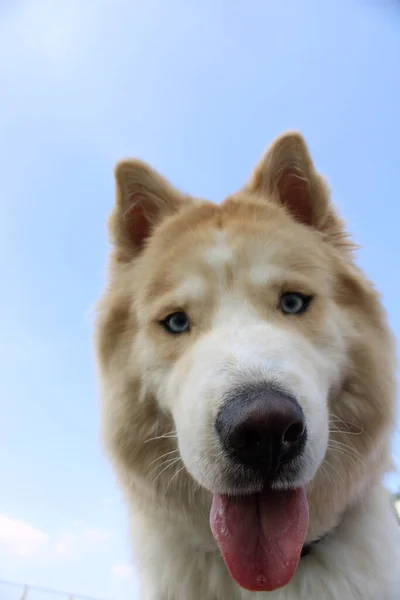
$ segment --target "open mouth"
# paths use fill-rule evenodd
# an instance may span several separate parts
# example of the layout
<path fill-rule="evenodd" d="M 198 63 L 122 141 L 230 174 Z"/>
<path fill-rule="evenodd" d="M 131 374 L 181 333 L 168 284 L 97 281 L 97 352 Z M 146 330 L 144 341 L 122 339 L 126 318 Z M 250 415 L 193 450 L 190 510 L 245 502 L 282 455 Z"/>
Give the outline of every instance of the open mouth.
<path fill-rule="evenodd" d="M 303 477 L 298 481 L 302 471 L 301 460 L 307 440 L 307 429 L 304 414 L 297 400 L 291 395 L 269 384 L 256 386 L 248 385 L 238 389 L 224 403 L 217 417 L 216 428 L 222 450 L 229 461 L 229 467 L 225 473 L 230 481 L 227 493 L 214 493 L 210 517 L 211 529 L 231 576 L 241 587 L 251 591 L 272 591 L 284 586 L 292 579 L 300 559 L 308 528 L 309 513 Z M 246 486 L 257 484 L 253 491 Z M 237 493 L 241 488 L 243 494 Z"/>
<path fill-rule="evenodd" d="M 284 586 L 291 580 L 298 566 L 307 531 L 309 515 L 307 498 L 303 488 L 281 491 L 276 491 L 266 488 L 259 493 L 237 496 L 214 494 L 210 516 L 211 529 L 228 570 L 233 578 L 241 587 L 251 591 L 272 591 Z"/>

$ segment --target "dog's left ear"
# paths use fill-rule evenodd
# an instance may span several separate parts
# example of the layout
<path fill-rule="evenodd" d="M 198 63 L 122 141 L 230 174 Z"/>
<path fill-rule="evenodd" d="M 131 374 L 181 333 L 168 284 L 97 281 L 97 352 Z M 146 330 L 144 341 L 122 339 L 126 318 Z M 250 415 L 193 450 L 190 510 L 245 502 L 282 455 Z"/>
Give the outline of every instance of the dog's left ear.
<path fill-rule="evenodd" d="M 332 213 L 330 209 L 330 196 L 328 188 L 323 178 L 316 172 L 306 144 L 304 138 L 298 132 L 288 132 L 276 139 L 267 151 L 255 169 L 246 189 L 261 196 L 265 196 L 285 206 L 288 211 L 295 219 L 304 224 L 322 230 L 332 220 Z"/>

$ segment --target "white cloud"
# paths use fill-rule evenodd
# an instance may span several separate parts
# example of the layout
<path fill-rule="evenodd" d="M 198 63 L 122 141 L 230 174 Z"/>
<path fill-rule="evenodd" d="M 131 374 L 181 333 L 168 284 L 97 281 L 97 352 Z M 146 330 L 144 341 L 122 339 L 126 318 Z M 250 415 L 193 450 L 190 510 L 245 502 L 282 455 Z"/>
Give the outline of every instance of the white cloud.
<path fill-rule="evenodd" d="M 130 580 L 132 579 L 134 574 L 133 572 L 133 568 L 131 565 L 125 564 L 118 564 L 112 566 L 111 569 L 112 574 L 119 580 L 126 581 L 126 580 Z"/>
<path fill-rule="evenodd" d="M 37 528 L 22 520 L 4 515 L 0 515 L 0 549 L 5 553 L 18 556 L 32 556 L 42 552 L 46 549 L 49 543 L 49 537 L 44 532 Z"/>
<path fill-rule="evenodd" d="M 109 535 L 102 530 L 87 528 L 82 525 L 78 524 L 71 528 L 60 532 L 53 541 L 52 548 L 53 553 L 60 556 L 70 556 L 77 557 L 89 551 L 92 552 L 98 550 L 100 550 L 109 539 Z"/>
<path fill-rule="evenodd" d="M 78 523 L 51 536 L 23 520 L 5 515 L 0 513 L 0 553 L 10 556 L 45 558 L 47 560 L 61 558 L 78 558 L 86 554 L 102 550 L 109 540 L 109 534 L 101 529 L 90 528 Z"/>

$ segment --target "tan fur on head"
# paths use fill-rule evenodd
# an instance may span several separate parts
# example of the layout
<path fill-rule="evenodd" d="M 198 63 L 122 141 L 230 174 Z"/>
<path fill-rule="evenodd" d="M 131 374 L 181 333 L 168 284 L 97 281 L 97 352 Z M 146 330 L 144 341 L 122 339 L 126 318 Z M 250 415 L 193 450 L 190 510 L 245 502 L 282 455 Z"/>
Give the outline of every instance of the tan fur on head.
<path fill-rule="evenodd" d="M 309 540 L 329 531 L 374 482 L 378 481 L 389 466 L 390 438 L 395 417 L 394 345 L 377 292 L 353 261 L 351 242 L 330 200 L 327 185 L 315 169 L 302 135 L 290 132 L 277 139 L 258 164 L 247 186 L 218 205 L 184 195 L 148 166 L 138 161 L 122 161 L 115 170 L 117 198 L 109 226 L 114 250 L 111 256 L 109 285 L 98 305 L 97 350 L 102 389 L 102 427 L 104 439 L 130 507 L 149 518 L 180 518 L 186 521 L 199 547 L 214 549 L 208 526 L 210 491 L 223 490 L 225 462 L 213 436 L 213 421 L 225 393 L 240 380 L 271 377 L 284 384 L 301 400 L 311 434 L 301 484 L 306 484 L 310 508 Z M 315 296 L 309 312 L 296 319 L 284 316 L 275 308 L 281 291 L 300 291 Z M 171 337 L 159 323 L 176 310 L 185 310 L 192 320 L 189 334 Z"/>

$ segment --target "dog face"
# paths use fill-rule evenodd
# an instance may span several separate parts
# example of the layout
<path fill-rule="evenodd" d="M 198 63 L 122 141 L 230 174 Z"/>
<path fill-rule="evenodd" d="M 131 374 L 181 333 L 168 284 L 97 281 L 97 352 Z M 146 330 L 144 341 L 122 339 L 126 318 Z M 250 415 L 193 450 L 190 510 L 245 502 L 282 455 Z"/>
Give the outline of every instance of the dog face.
<path fill-rule="evenodd" d="M 153 436 L 173 446 L 175 439 L 166 440 L 167 429 L 176 432 L 180 469 L 203 488 L 218 494 L 246 494 L 259 492 L 266 484 L 275 490 L 308 486 L 311 497 L 315 488 L 327 490 L 327 504 L 343 504 L 368 475 L 365 458 L 371 455 L 370 470 L 381 468 L 385 436 L 393 416 L 392 344 L 376 293 L 352 262 L 351 246 L 331 204 L 325 183 L 315 170 L 302 136 L 291 132 L 277 139 L 257 166 L 248 185 L 218 206 L 182 195 L 143 162 L 125 160 L 116 168 L 117 200 L 110 224 L 114 251 L 111 262 L 111 284 L 100 305 L 98 346 L 103 388 L 103 428 L 113 454 L 125 469 L 149 477 L 143 468 L 158 453 L 145 444 Z M 328 484 L 330 466 L 342 476 L 334 491 Z M 380 404 L 370 394 L 385 394 Z M 171 449 L 164 445 L 157 452 Z"/>
<path fill-rule="evenodd" d="M 162 409 L 171 414 L 176 428 L 180 453 L 187 469 L 198 482 L 211 491 L 232 492 L 254 491 L 262 485 L 263 477 L 271 477 L 274 485 L 303 485 L 312 479 L 326 452 L 328 436 L 328 397 L 343 379 L 346 362 L 346 319 L 335 303 L 335 283 L 330 275 L 330 256 L 319 237 L 297 224 L 275 207 L 242 213 L 238 208 L 239 197 L 211 215 L 193 231 L 181 236 L 178 244 L 171 251 L 170 240 L 175 237 L 167 224 L 160 237 L 162 262 L 138 295 L 138 335 L 135 359 L 143 373 L 150 364 L 153 374 L 151 391 Z M 292 433 L 295 444 L 286 452 L 280 439 L 270 440 L 270 448 L 262 448 L 262 438 L 283 437 L 286 430 L 288 439 Z M 235 447 L 235 434 L 247 447 L 242 454 Z M 257 443 L 264 456 L 257 460 Z"/>

